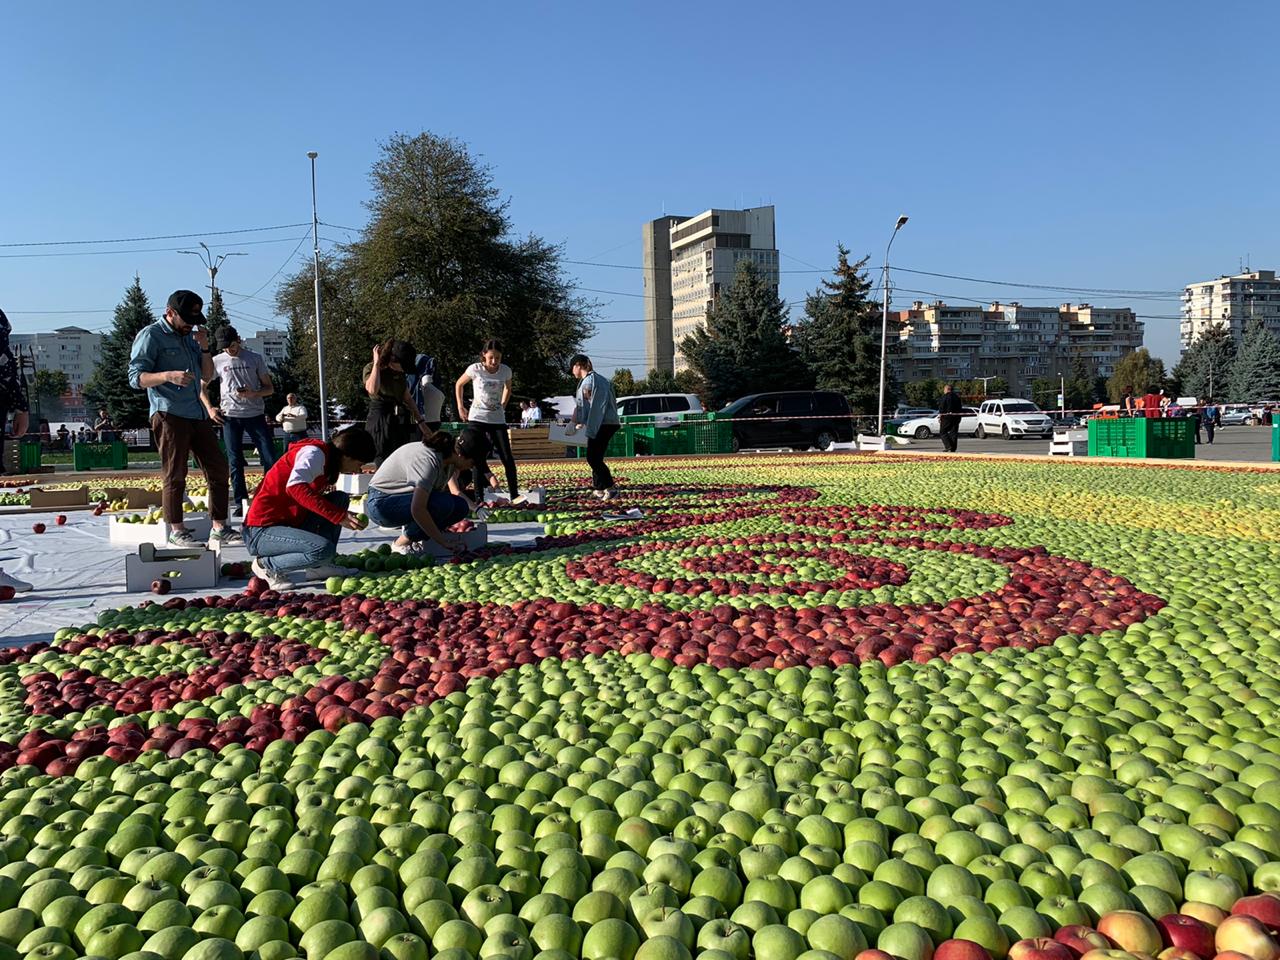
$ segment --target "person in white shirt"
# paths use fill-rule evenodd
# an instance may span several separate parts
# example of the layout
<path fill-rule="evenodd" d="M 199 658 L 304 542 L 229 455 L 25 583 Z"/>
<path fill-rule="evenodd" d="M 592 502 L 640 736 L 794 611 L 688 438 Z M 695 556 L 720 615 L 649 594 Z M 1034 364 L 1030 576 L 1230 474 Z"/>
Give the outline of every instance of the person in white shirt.
<path fill-rule="evenodd" d="M 457 380 L 455 386 L 455 398 L 460 418 L 485 439 L 485 445 L 493 449 L 505 468 L 511 503 L 518 504 L 523 502 L 520 497 L 515 459 L 511 447 L 505 412 L 511 396 L 512 369 L 502 362 L 503 348 L 501 341 L 491 338 L 484 345 L 481 362 L 473 363 Z M 476 498 L 482 501 L 488 465 L 481 459 L 475 463 L 472 474 Z M 464 386 L 469 383 L 472 387 L 472 404 L 468 409 L 463 402 Z"/>
<path fill-rule="evenodd" d="M 275 418 L 276 422 L 282 425 L 288 446 L 308 437 L 308 412 L 296 393 L 290 392 L 286 398 L 286 405 L 278 413 Z"/>

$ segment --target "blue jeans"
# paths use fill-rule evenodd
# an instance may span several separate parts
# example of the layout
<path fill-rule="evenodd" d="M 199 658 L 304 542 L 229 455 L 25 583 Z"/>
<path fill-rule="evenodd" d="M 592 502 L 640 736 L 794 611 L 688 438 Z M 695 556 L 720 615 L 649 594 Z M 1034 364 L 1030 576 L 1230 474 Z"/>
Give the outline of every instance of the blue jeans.
<path fill-rule="evenodd" d="M 232 503 L 238 506 L 248 495 L 244 477 L 245 459 L 242 447 L 245 433 L 257 451 L 264 474 L 278 459 L 275 452 L 273 432 L 264 415 L 252 417 L 235 417 L 224 414 L 223 437 L 230 468 Z"/>
<path fill-rule="evenodd" d="M 259 527 L 245 525 L 243 529 L 248 552 L 270 571 L 280 573 L 321 565 L 329 562 L 335 555 L 342 528 L 317 514 L 308 512 L 301 527 L 281 526 Z M 349 504 L 349 495 L 339 490 L 326 494 L 325 499 L 346 511 Z"/>
<path fill-rule="evenodd" d="M 388 528 L 403 527 L 403 536 L 414 542 L 425 540 L 428 535 L 414 520 L 411 514 L 412 493 L 388 494 L 371 487 L 365 502 L 366 515 L 374 525 Z M 468 516 L 469 508 L 466 499 L 444 491 L 430 493 L 428 500 L 428 512 L 441 532 Z"/>

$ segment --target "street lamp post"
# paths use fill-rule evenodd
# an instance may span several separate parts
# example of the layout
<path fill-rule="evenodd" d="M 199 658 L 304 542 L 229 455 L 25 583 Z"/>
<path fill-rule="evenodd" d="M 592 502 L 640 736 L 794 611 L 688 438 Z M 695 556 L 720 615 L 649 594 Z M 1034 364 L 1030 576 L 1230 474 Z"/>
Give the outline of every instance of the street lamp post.
<path fill-rule="evenodd" d="M 1060 408 L 1060 413 L 1065 419 L 1065 378 L 1061 371 L 1059 376 L 1060 382 L 1060 389 L 1058 397 Z"/>
<path fill-rule="evenodd" d="M 193 250 L 182 250 L 177 252 L 182 254 L 193 255 L 201 258 L 205 265 L 210 279 L 211 299 L 217 299 L 216 277 L 222 264 L 226 258 L 233 256 L 244 256 L 248 254 L 240 252 L 232 252 L 220 254 L 215 257 L 211 252 L 209 247 L 201 240 L 198 245 L 203 249 L 203 253 Z"/>
<path fill-rule="evenodd" d="M 877 432 L 881 437 L 884 433 L 884 413 L 886 382 L 887 330 L 890 297 L 889 268 L 889 252 L 898 231 L 908 222 L 907 215 L 901 215 L 897 220 L 889 242 L 887 246 L 884 264 L 883 279 L 882 337 L 881 342 L 879 381 L 879 394 Z"/>
<path fill-rule="evenodd" d="M 321 438 L 327 440 L 329 436 L 327 397 L 325 387 L 324 341 L 322 324 L 320 270 L 318 238 L 318 218 L 316 196 L 316 160 L 319 154 L 313 150 L 306 154 L 311 162 L 311 180 L 313 207 L 313 256 L 314 278 L 314 305 L 317 359 L 317 382 L 320 406 Z"/>

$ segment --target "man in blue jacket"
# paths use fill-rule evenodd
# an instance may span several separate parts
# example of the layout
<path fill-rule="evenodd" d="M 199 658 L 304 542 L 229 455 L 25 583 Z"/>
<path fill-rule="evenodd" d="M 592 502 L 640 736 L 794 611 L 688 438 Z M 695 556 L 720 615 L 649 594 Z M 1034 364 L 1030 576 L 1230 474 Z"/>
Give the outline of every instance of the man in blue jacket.
<path fill-rule="evenodd" d="M 603 459 L 610 440 L 620 427 L 615 393 L 610 380 L 595 372 L 589 358 L 581 353 L 571 359 L 571 372 L 580 381 L 575 396 L 575 409 L 572 422 L 573 427 L 584 426 L 587 438 L 586 458 L 592 470 L 593 496 L 608 501 L 616 496 L 611 471 Z"/>
<path fill-rule="evenodd" d="M 169 299 L 163 318 L 142 329 L 134 340 L 128 371 L 130 386 L 147 391 L 150 408 L 150 425 L 162 462 L 162 510 L 169 529 L 168 544 L 185 547 L 199 545 L 192 531 L 182 523 L 188 456 L 192 454 L 206 475 L 213 528 L 212 538 L 225 545 L 243 543 L 242 535 L 227 526 L 229 468 L 201 399 L 203 387 L 215 374 L 206 331 L 202 299 L 192 291 L 178 290 Z"/>

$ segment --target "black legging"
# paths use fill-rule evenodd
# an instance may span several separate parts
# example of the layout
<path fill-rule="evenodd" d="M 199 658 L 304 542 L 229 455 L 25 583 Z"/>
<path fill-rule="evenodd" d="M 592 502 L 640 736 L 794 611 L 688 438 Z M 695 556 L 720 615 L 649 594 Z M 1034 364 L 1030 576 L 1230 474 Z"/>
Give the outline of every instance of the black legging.
<path fill-rule="evenodd" d="M 519 493 L 516 464 L 511 447 L 507 424 L 492 424 L 469 421 L 466 426 L 482 436 L 504 466 L 511 500 L 515 500 Z M 473 465 L 472 476 L 477 499 L 483 498 L 486 487 L 487 464 L 484 459 L 480 459 Z"/>
<path fill-rule="evenodd" d="M 411 439 L 412 429 L 407 408 L 401 403 L 381 396 L 370 399 L 366 428 L 373 438 L 376 452 L 376 463 L 379 465 L 393 452 Z"/>

